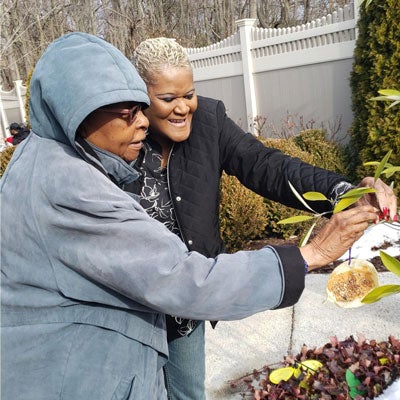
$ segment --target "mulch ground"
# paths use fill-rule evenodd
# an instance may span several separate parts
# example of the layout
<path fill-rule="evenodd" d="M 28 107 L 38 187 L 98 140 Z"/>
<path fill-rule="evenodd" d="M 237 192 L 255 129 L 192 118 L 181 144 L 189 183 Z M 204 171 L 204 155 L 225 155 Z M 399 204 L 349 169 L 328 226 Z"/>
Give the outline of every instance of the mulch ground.
<path fill-rule="evenodd" d="M 253 250 L 261 248 L 267 245 L 280 245 L 289 244 L 298 245 L 300 240 L 297 236 L 293 238 L 286 239 L 274 238 L 269 238 L 262 240 L 256 240 L 252 242 L 245 248 L 249 250 Z M 310 272 L 310 273 L 327 274 L 331 273 L 335 267 L 342 263 L 344 261 L 336 261 L 331 263 L 326 266 Z M 386 272 L 388 271 L 382 262 L 379 256 L 377 256 L 370 260 L 369 260 L 375 267 L 378 272 Z M 378 248 L 372 248 L 373 251 L 378 250 L 383 250 L 393 245 L 390 243 L 385 243 Z M 394 257 L 400 261 L 400 256 Z M 400 241 L 396 243 L 396 244 L 400 244 Z"/>

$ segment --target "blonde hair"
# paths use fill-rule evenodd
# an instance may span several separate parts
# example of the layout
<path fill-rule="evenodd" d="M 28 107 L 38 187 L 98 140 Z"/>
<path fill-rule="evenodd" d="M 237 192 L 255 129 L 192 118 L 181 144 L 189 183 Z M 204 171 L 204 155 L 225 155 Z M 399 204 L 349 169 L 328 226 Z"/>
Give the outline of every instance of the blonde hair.
<path fill-rule="evenodd" d="M 145 83 L 150 84 L 157 73 L 166 68 L 172 67 L 175 68 L 185 68 L 192 69 L 188 56 L 183 47 L 177 43 L 175 39 L 161 37 L 143 40 L 136 48 L 133 55 L 132 61 Z"/>

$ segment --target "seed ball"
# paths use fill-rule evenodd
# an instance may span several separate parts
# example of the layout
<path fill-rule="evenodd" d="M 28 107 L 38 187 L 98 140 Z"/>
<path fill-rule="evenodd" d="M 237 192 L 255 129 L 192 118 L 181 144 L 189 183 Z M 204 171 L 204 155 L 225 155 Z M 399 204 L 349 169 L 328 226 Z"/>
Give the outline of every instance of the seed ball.
<path fill-rule="evenodd" d="M 373 264 L 368 261 L 359 259 L 352 259 L 350 263 L 346 261 L 336 267 L 330 275 L 327 282 L 326 289 L 328 300 L 343 308 L 354 308 L 364 305 L 361 301 L 364 296 L 374 288 L 379 286 L 379 276 Z"/>

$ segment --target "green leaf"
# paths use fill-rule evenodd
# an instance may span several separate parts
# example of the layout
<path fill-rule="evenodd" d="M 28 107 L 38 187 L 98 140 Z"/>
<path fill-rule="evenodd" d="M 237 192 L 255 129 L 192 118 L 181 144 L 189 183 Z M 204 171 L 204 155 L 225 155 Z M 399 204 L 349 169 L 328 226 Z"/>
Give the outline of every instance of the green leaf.
<path fill-rule="evenodd" d="M 352 189 L 340 196 L 340 200 L 341 199 L 352 197 L 358 197 L 358 198 L 362 197 L 362 195 L 370 193 L 374 193 L 377 191 L 373 188 L 367 187 L 358 187 L 360 188 L 356 188 Z"/>
<path fill-rule="evenodd" d="M 384 285 L 377 287 L 373 289 L 365 295 L 361 301 L 362 303 L 369 304 L 376 302 L 382 298 L 391 295 L 398 293 L 400 293 L 400 285 L 396 285 L 390 284 L 388 285 Z"/>
<path fill-rule="evenodd" d="M 380 251 L 380 257 L 382 261 L 382 262 L 387 269 L 392 272 L 398 276 L 400 276 L 400 261 L 393 257 L 383 251 Z"/>
<path fill-rule="evenodd" d="M 339 197 L 340 199 L 335 206 L 333 212 L 334 214 L 339 212 L 347 208 L 351 205 L 358 201 L 364 194 L 373 193 L 377 191 L 373 188 L 366 187 L 361 187 L 359 188 L 355 188 L 350 190 L 344 194 Z"/>
<path fill-rule="evenodd" d="M 395 172 L 399 172 L 400 170 L 400 166 L 392 166 L 394 167 L 390 167 L 382 171 L 382 174 L 386 174 L 384 175 L 388 178 L 392 176 Z"/>
<path fill-rule="evenodd" d="M 369 100 L 373 101 L 386 101 L 388 100 L 386 96 L 376 96 L 378 97 L 374 97 Z"/>
<path fill-rule="evenodd" d="M 286 224 L 297 223 L 307 221 L 314 218 L 313 216 L 301 215 L 297 216 L 289 217 L 289 218 L 278 221 L 277 224 Z"/>
<path fill-rule="evenodd" d="M 387 154 L 384 156 L 376 170 L 374 175 L 374 179 L 377 180 L 382 172 L 386 166 L 387 162 L 391 155 L 392 151 L 393 150 L 389 150 Z"/>
<path fill-rule="evenodd" d="M 391 108 L 400 103 L 400 100 L 397 100 L 395 101 L 391 104 L 390 104 L 388 108 L 390 109 Z"/>
<path fill-rule="evenodd" d="M 307 192 L 303 194 L 303 196 L 306 200 L 315 201 L 329 201 L 327 197 L 323 194 L 319 192 Z"/>
<path fill-rule="evenodd" d="M 379 164 L 379 162 L 377 161 L 371 161 L 363 163 L 364 166 L 378 166 Z"/>
<path fill-rule="evenodd" d="M 364 391 L 359 390 L 358 387 L 361 383 L 355 376 L 351 371 L 352 370 L 348 369 L 346 371 L 346 378 L 347 386 L 348 384 L 350 390 L 349 393 L 351 398 L 353 399 L 358 395 L 362 396 L 364 393 Z"/>
<path fill-rule="evenodd" d="M 381 89 L 383 90 L 379 90 L 378 93 L 384 96 L 390 96 L 399 97 L 400 100 L 400 91 L 393 89 Z"/>
<path fill-rule="evenodd" d="M 291 367 L 285 367 L 283 368 L 279 368 L 275 370 L 270 373 L 269 378 L 270 381 L 275 384 L 279 384 L 282 380 L 286 381 L 290 379 L 292 376 L 295 370 L 295 368 Z"/>
<path fill-rule="evenodd" d="M 302 238 L 299 244 L 299 247 L 301 247 L 305 245 L 308 241 L 313 230 L 317 222 L 318 221 L 315 221 L 308 231 L 305 234 Z"/>
<path fill-rule="evenodd" d="M 347 208 L 351 205 L 358 201 L 361 196 L 357 196 L 353 197 L 345 198 L 339 201 L 335 206 L 333 212 L 335 214 Z"/>
<path fill-rule="evenodd" d="M 304 200 L 291 183 L 290 180 L 288 183 L 292 191 L 297 198 L 307 209 L 316 214 L 316 210 L 315 212 Z"/>

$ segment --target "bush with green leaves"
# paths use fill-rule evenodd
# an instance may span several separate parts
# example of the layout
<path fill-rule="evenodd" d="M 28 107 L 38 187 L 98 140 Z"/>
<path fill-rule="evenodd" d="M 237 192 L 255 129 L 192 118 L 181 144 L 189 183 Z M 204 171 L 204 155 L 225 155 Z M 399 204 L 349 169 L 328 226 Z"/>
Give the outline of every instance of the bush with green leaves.
<path fill-rule="evenodd" d="M 400 115 L 398 108 L 386 101 L 375 101 L 378 93 L 386 88 L 390 88 L 393 93 L 381 93 L 384 97 L 400 91 L 400 8 L 397 0 L 383 0 L 381 1 L 370 1 L 360 7 L 360 17 L 358 23 L 358 36 L 354 56 L 354 63 L 350 81 L 353 95 L 352 96 L 354 116 L 354 121 L 351 131 L 350 144 L 348 148 L 349 158 L 349 164 L 357 173 L 358 177 L 370 174 L 370 169 L 362 164 L 374 160 L 380 160 L 388 151 L 392 150 L 392 160 L 395 165 L 400 165 Z M 395 179 L 397 187 L 400 179 L 397 175 Z"/>
<path fill-rule="evenodd" d="M 223 173 L 221 181 L 221 191 L 220 214 L 219 216 L 222 236 L 226 245 L 228 253 L 243 249 L 250 241 L 262 237 L 267 221 L 266 208 L 262 197 L 256 194 L 242 185 L 236 177 Z"/>

